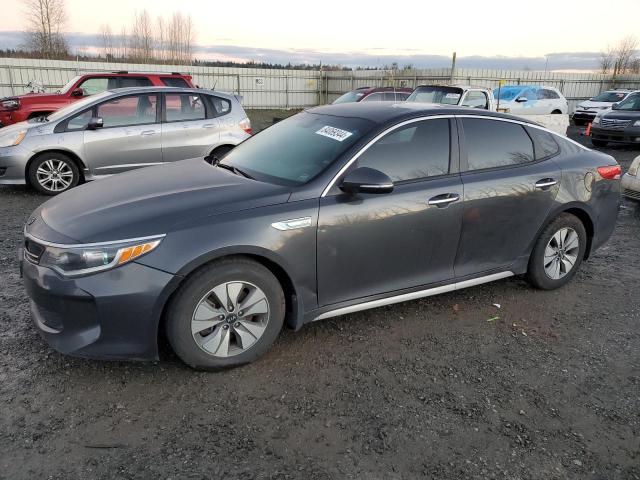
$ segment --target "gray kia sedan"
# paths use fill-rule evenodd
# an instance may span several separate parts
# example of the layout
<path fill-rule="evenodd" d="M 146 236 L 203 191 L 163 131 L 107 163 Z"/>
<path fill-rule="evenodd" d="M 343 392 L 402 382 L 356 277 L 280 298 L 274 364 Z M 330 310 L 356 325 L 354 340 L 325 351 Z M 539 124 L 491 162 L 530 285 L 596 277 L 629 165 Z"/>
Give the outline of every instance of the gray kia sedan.
<path fill-rule="evenodd" d="M 0 130 L 0 184 L 29 184 L 44 194 L 55 195 L 76 186 L 79 182 L 97 179 L 136 168 L 204 156 L 222 157 L 232 148 L 250 136 L 252 126 L 236 96 L 208 90 L 161 87 L 140 87 L 110 90 L 76 102 L 45 117 L 15 124 Z"/>
<path fill-rule="evenodd" d="M 473 286 L 521 274 L 536 288 L 555 289 L 570 281 L 582 263 L 613 233 L 620 202 L 620 167 L 611 156 L 587 148 L 521 118 L 480 110 L 419 104 L 377 102 L 316 107 L 278 123 L 240 144 L 221 161 L 187 160 L 133 172 L 79 187 L 44 203 L 26 222 L 22 270 L 35 326 L 53 347 L 63 353 L 96 358 L 125 359 L 157 359 L 160 334 L 164 331 L 176 354 L 191 367 L 206 369 L 234 366 L 259 358 L 273 343 L 285 323 L 296 330 L 309 322 Z"/>

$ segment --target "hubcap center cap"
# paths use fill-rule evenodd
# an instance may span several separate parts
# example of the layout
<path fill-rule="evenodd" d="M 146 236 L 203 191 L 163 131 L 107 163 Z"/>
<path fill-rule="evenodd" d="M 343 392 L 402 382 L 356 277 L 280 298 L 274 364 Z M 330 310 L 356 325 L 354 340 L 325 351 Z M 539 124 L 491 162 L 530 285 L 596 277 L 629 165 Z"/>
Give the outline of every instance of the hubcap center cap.
<path fill-rule="evenodd" d="M 232 324 L 236 322 L 238 318 L 239 317 L 235 314 L 229 314 L 228 316 L 227 314 L 226 321 L 227 323 Z"/>

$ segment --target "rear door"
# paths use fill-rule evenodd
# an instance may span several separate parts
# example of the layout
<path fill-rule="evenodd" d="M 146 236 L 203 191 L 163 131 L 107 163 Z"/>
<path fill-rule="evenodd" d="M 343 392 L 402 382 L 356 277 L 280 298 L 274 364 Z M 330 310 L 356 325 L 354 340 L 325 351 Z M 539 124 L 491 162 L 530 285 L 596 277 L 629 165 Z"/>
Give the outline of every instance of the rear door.
<path fill-rule="evenodd" d="M 219 142 L 220 135 L 219 128 L 220 124 L 210 103 L 201 94 L 186 92 L 163 93 L 162 153 L 163 162 L 169 162 L 191 158 L 207 156 Z"/>
<path fill-rule="evenodd" d="M 104 127 L 93 130 L 85 130 L 84 135 L 85 159 L 93 175 L 101 175 L 117 173 L 136 168 L 162 163 L 161 140 L 160 132 L 158 95 L 154 93 L 122 96 L 98 104 L 94 110 L 94 115 L 103 119 Z"/>
<path fill-rule="evenodd" d="M 453 119 L 435 118 L 411 123 L 387 134 L 362 153 L 350 168 L 369 167 L 385 172 L 395 183 L 392 193 L 347 195 L 334 186 L 320 201 L 317 241 L 317 264 L 319 304 L 325 306 L 408 288 L 452 281 L 453 267 L 461 225 L 462 203 L 462 186 L 458 172 L 457 136 Z"/>
<path fill-rule="evenodd" d="M 531 129 L 531 133 L 523 125 L 511 121 L 474 117 L 459 116 L 458 121 L 462 145 L 461 156 L 462 182 L 464 186 L 464 206 L 462 231 L 455 267 L 456 278 L 462 278 L 496 270 L 506 270 L 524 255 L 553 205 L 560 184 L 561 170 L 552 157 L 560 151 L 551 134 L 540 130 Z"/>

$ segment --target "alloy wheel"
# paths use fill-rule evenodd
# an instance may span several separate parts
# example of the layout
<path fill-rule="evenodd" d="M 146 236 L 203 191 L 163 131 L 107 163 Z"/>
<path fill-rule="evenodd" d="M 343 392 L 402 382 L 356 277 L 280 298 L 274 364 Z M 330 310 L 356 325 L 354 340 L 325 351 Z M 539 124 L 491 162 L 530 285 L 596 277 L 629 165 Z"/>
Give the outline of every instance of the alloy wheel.
<path fill-rule="evenodd" d="M 50 159 L 45 161 L 37 168 L 36 173 L 37 179 L 40 185 L 45 189 L 52 192 L 60 192 L 69 188 L 73 181 L 73 171 L 65 160 Z"/>
<path fill-rule="evenodd" d="M 566 227 L 557 231 L 550 239 L 545 249 L 544 258 L 544 269 L 547 276 L 553 280 L 557 280 L 562 278 L 572 270 L 577 260 L 580 249 L 580 243 L 578 234 L 572 228 Z"/>
<path fill-rule="evenodd" d="M 241 281 L 231 281 L 219 285 L 212 289 L 200 300 L 193 313 L 191 323 L 191 327 L 193 338 L 197 345 L 208 354 L 218 357 L 228 357 L 245 352 L 250 348 L 261 338 L 265 331 L 269 320 L 269 303 L 265 294 L 259 287 L 250 283 Z"/>

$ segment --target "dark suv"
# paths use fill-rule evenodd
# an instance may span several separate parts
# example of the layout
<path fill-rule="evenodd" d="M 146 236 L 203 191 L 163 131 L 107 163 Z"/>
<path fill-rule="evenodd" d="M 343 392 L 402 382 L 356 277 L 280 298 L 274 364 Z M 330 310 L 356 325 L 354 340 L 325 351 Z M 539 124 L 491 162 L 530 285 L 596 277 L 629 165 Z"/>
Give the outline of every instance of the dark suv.
<path fill-rule="evenodd" d="M 82 98 L 116 88 L 155 86 L 186 87 L 194 87 L 191 76 L 178 73 L 150 73 L 119 71 L 108 73 L 90 73 L 76 76 L 72 79 L 60 90 L 55 94 L 43 93 L 28 93 L 21 95 L 2 98 L 0 102 L 0 127 L 6 126 L 33 118 L 44 116 L 49 114 Z"/>
<path fill-rule="evenodd" d="M 597 147 L 603 147 L 610 143 L 629 143 L 640 144 L 640 92 L 636 92 L 631 94 L 624 100 L 612 106 L 612 109 L 597 115 L 592 122 L 591 137 L 592 144 Z"/>
<path fill-rule="evenodd" d="M 357 102 L 382 101 L 405 101 L 413 91 L 411 88 L 397 87 L 361 87 L 344 94 L 334 101 L 333 104 Z"/>

